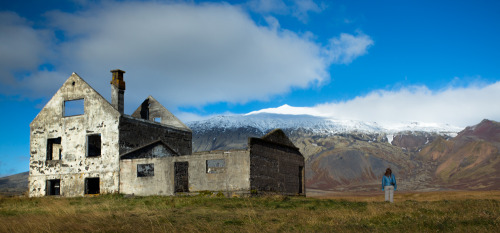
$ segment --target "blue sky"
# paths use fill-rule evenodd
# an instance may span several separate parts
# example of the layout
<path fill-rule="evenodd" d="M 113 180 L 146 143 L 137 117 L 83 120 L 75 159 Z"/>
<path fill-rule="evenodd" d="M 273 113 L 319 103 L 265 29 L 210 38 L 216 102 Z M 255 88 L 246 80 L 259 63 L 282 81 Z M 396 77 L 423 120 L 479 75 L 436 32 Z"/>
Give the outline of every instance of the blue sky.
<path fill-rule="evenodd" d="M 61 1 L 57 0 L 37 1 L 0 1 L 0 106 L 3 110 L 0 119 L 3 133 L 0 137 L 0 176 L 27 171 L 29 158 L 29 123 L 72 72 L 76 72 L 106 98 L 110 98 L 110 70 L 118 68 L 126 71 L 125 113 L 130 114 L 150 93 L 184 121 L 202 119 L 219 114 L 240 114 L 265 109 L 275 112 L 298 114 L 303 113 L 339 118 L 390 123 L 412 121 L 448 123 L 460 127 L 476 124 L 485 118 L 500 121 L 500 109 L 496 103 L 500 96 L 500 13 L 500 1 L 324 1 L 302 0 L 194 1 Z M 294 106 L 290 108 L 278 108 L 284 105 Z"/>

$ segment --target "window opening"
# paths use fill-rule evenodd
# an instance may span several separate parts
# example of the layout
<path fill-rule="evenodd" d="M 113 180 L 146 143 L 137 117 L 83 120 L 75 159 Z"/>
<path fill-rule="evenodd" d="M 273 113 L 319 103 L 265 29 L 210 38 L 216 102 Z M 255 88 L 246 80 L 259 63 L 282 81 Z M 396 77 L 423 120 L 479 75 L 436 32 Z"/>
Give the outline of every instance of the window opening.
<path fill-rule="evenodd" d="M 137 164 L 137 177 L 145 177 L 154 176 L 154 164 Z"/>
<path fill-rule="evenodd" d="M 100 134 L 97 134 L 93 135 L 88 135 L 87 138 L 87 157 L 96 157 L 101 155 L 101 136 Z"/>
<path fill-rule="evenodd" d="M 76 100 L 70 100 L 64 101 L 64 116 L 66 117 L 79 115 L 83 115 L 84 113 L 84 99 L 78 99 Z"/>
<path fill-rule="evenodd" d="M 160 123 L 161 123 L 161 117 L 154 117 L 154 121 Z"/>
<path fill-rule="evenodd" d="M 188 175 L 188 170 L 189 166 L 188 162 L 175 162 L 174 165 L 174 188 L 175 192 L 189 192 L 189 188 L 188 181 L 189 180 Z"/>
<path fill-rule="evenodd" d="M 86 178 L 85 181 L 85 194 L 99 194 L 100 192 L 100 181 L 99 177 L 95 178 Z"/>
<path fill-rule="evenodd" d="M 47 180 L 46 183 L 46 194 L 47 196 L 54 195 L 60 195 L 60 181 L 59 179 L 55 179 L 53 180 Z"/>
<path fill-rule="evenodd" d="M 223 159 L 218 159 L 214 160 L 206 160 L 206 173 L 222 173 L 224 172 L 225 164 L 225 160 Z"/>
<path fill-rule="evenodd" d="M 49 160 L 61 160 L 62 155 L 61 138 L 62 137 L 57 137 L 59 138 L 49 138 L 47 141 L 47 155 L 46 159 Z"/>

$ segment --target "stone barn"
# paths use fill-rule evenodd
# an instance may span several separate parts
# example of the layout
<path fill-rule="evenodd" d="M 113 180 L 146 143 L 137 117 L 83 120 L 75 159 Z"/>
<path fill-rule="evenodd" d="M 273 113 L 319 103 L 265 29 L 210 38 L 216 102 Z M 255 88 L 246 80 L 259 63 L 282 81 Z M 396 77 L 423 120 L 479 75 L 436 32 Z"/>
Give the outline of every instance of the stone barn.
<path fill-rule="evenodd" d="M 124 98 L 125 84 L 122 70 L 112 70 L 111 91 L 111 104 L 80 77 L 76 73 L 72 74 L 30 124 L 30 156 L 29 193 L 31 197 L 57 195 L 69 197 L 108 193 L 118 193 L 140 195 L 175 195 L 181 193 L 195 193 L 201 191 L 223 192 L 227 195 L 271 192 L 292 195 L 305 195 L 304 174 L 304 157 L 280 129 L 275 130 L 261 138 L 249 138 L 247 150 L 216 151 L 192 153 L 192 131 L 150 95 L 134 112 L 131 116 L 124 114 Z"/>

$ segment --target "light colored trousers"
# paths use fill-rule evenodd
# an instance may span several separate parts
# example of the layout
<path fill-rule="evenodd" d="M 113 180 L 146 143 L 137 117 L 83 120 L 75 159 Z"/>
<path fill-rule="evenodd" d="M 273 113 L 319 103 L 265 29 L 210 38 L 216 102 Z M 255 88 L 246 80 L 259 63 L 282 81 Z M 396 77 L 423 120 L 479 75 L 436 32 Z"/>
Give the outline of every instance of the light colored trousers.
<path fill-rule="evenodd" d="M 385 201 L 391 201 L 389 202 L 393 203 L 394 190 L 394 186 L 386 186 L 384 187 L 385 193 Z"/>

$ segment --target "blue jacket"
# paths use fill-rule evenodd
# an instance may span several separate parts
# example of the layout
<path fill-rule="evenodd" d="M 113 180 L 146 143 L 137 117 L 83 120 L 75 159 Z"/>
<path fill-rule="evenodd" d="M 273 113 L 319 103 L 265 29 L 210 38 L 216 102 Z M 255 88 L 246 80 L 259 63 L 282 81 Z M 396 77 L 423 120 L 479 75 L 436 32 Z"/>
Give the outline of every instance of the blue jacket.
<path fill-rule="evenodd" d="M 382 183 L 382 189 L 383 191 L 385 186 L 390 186 L 392 181 L 395 190 L 397 189 L 397 185 L 395 177 L 392 173 L 391 176 L 392 177 L 388 177 L 384 175 L 383 174 Z"/>

